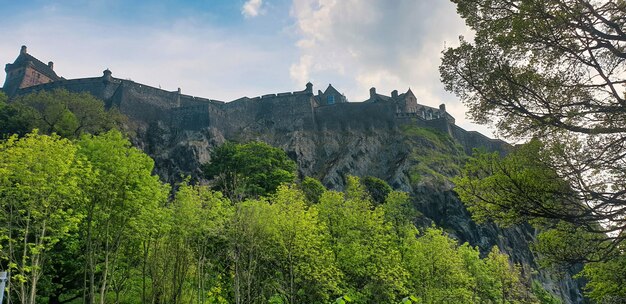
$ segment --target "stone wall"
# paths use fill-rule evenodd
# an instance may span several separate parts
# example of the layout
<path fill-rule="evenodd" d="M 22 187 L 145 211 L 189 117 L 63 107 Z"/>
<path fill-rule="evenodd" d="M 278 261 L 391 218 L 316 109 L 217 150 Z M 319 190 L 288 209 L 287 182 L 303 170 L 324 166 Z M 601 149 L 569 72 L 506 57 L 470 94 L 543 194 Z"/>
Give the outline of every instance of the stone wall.
<path fill-rule="evenodd" d="M 315 125 L 313 114 L 312 94 L 297 92 L 295 93 L 283 93 L 278 95 L 272 94 L 254 98 L 242 98 L 223 105 L 225 115 L 228 119 L 224 122 L 227 136 L 237 134 L 230 134 L 248 130 L 254 132 L 280 132 L 298 130 L 313 129 Z"/>
<path fill-rule="evenodd" d="M 501 140 L 497 139 L 492 139 L 478 132 L 474 131 L 467 131 L 460 127 L 452 124 L 450 129 L 454 138 L 464 147 L 466 153 L 471 155 L 474 148 L 483 149 L 487 151 L 498 151 L 503 154 L 510 149 L 511 145 Z"/>
<path fill-rule="evenodd" d="M 395 116 L 395 104 L 391 103 L 342 103 L 331 105 L 318 107 L 314 109 L 315 115 L 315 121 L 318 130 L 322 131 L 327 130 L 347 130 L 356 129 L 360 130 L 377 129 L 387 129 L 392 128 L 396 125 Z"/>
<path fill-rule="evenodd" d="M 503 141 L 491 139 L 477 132 L 467 131 L 457 126 L 448 118 L 425 119 L 418 113 L 397 113 L 395 103 L 380 102 L 376 103 L 340 103 L 329 105 L 318 106 L 312 93 L 305 91 L 270 94 L 252 98 L 245 97 L 228 103 L 181 94 L 180 91 L 168 91 L 130 81 L 107 77 L 100 77 L 57 81 L 21 89 L 17 94 L 25 94 L 41 90 L 51 90 L 62 88 L 72 92 L 87 92 L 105 101 L 107 107 L 117 106 L 120 111 L 139 123 L 150 124 L 160 121 L 171 124 L 174 129 L 181 131 L 194 131 L 212 127 L 220 130 L 228 138 L 235 138 L 242 133 L 283 133 L 300 130 L 336 131 L 386 129 L 394 128 L 401 124 L 411 123 L 423 127 L 432 128 L 453 136 L 465 149 L 470 154 L 473 148 L 482 148 L 492 151 L 504 151 L 508 145 Z"/>

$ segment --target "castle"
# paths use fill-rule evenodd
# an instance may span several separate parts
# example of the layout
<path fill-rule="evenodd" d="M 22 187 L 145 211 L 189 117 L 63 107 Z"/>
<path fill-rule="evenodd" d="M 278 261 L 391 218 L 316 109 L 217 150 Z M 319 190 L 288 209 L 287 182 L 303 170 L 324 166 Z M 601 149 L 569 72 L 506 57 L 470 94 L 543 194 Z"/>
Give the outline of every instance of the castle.
<path fill-rule="evenodd" d="M 212 127 L 220 128 L 228 136 L 236 136 L 238 132 L 251 129 L 260 132 L 267 130 L 343 130 L 351 128 L 392 128 L 407 124 L 433 128 L 450 135 L 459 141 L 468 151 L 475 147 L 482 147 L 499 150 L 506 144 L 499 140 L 490 139 L 477 132 L 467 131 L 455 125 L 455 119 L 447 112 L 444 103 L 437 108 L 419 104 L 411 89 L 400 95 L 396 89 L 388 96 L 377 93 L 375 88 L 371 88 L 369 98 L 362 102 L 348 102 L 345 96 L 330 84 L 324 91 L 313 92 L 313 84 L 307 83 L 305 89 L 300 91 L 270 94 L 252 98 L 244 97 L 228 102 L 186 95 L 179 89 L 175 91 L 168 91 L 127 80 L 114 78 L 111 71 L 106 69 L 100 77 L 74 79 L 66 79 L 57 75 L 54 71 L 53 61 L 45 64 L 28 53 L 26 46 L 22 46 L 19 54 L 13 63 L 5 65 L 6 79 L 2 89 L 10 98 L 16 96 L 42 90 L 66 89 L 71 92 L 87 92 L 104 101 L 106 107 L 118 107 L 120 111 L 134 120 L 148 124 L 159 122 L 166 123 L 181 131 L 194 131 Z"/>

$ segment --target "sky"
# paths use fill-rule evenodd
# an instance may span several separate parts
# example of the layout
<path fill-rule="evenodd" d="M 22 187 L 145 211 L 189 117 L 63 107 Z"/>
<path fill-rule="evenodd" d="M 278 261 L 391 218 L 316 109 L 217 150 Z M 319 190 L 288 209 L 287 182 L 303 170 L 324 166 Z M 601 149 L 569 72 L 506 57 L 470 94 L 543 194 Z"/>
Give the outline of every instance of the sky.
<path fill-rule="evenodd" d="M 104 69 L 110 69 L 115 77 L 130 80 L 171 91 L 181 88 L 184 94 L 226 101 L 245 96 L 252 97 L 266 94 L 303 90 L 307 81 L 314 83 L 314 91 L 323 90 L 331 83 L 352 102 L 367 100 L 370 87 L 376 87 L 378 93 L 388 95 L 393 90 L 404 92 L 410 88 L 416 95 L 419 103 L 435 107 L 443 102 L 461 127 L 493 136 L 487 127 L 473 124 L 465 118 L 465 108 L 455 96 L 446 92 L 440 82 L 438 70 L 442 49 L 457 45 L 459 36 L 472 36 L 470 31 L 455 11 L 455 6 L 447 0 L 164 0 L 0 0 L 0 19 L 2 23 L 0 45 L 0 59 L 9 64 L 16 58 L 22 45 L 27 45 L 29 53 L 44 62 L 53 61 L 56 73 L 68 79 L 101 76 Z M 4 82 L 5 73 L 0 73 L 0 84 Z"/>

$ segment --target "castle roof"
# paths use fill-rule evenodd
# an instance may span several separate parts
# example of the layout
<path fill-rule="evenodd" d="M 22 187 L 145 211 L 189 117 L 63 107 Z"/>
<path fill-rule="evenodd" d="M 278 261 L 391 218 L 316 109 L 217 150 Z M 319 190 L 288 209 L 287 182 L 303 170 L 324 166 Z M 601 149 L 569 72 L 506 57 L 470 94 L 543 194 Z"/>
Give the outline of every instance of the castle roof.
<path fill-rule="evenodd" d="M 58 76 L 50 66 L 42 62 L 33 56 L 27 53 L 25 47 L 23 47 L 19 55 L 13 63 L 7 66 L 12 68 L 17 67 L 26 67 L 31 62 L 35 70 L 53 80 L 61 80 L 63 77 Z"/>

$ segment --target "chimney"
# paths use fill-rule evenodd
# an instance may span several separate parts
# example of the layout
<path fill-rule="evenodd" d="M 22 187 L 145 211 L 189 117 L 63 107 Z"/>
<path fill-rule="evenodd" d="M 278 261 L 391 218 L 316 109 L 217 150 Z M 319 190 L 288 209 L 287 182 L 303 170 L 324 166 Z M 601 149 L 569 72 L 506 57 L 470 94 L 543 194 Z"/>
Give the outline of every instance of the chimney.
<path fill-rule="evenodd" d="M 376 89 L 377 88 L 373 87 L 371 88 L 370 89 L 370 99 L 374 99 L 376 96 Z"/>
<path fill-rule="evenodd" d="M 445 104 L 441 104 L 439 107 L 440 111 L 442 112 L 446 112 L 446 109 Z"/>
<path fill-rule="evenodd" d="M 22 54 L 26 54 L 27 52 L 27 47 L 24 45 L 22 46 L 21 47 L 20 53 Z"/>
<path fill-rule="evenodd" d="M 52 71 L 54 69 L 54 65 L 52 61 L 51 61 L 49 63 L 48 61 L 48 66 Z"/>
<path fill-rule="evenodd" d="M 393 98 L 397 98 L 398 96 L 398 92 L 397 90 L 393 90 L 391 93 L 391 97 Z"/>
<path fill-rule="evenodd" d="M 104 81 L 108 82 L 112 81 L 112 73 L 108 68 L 104 71 L 103 72 L 103 77 Z"/>

